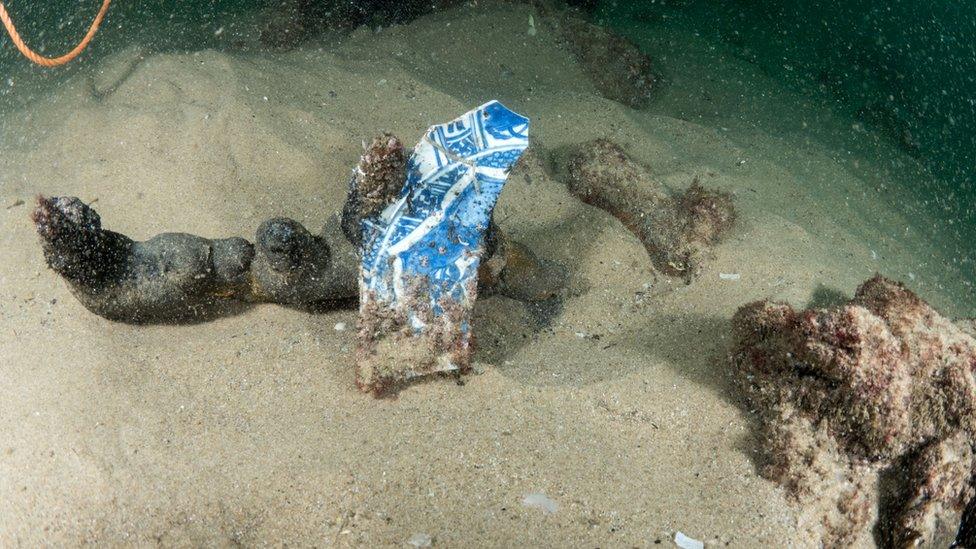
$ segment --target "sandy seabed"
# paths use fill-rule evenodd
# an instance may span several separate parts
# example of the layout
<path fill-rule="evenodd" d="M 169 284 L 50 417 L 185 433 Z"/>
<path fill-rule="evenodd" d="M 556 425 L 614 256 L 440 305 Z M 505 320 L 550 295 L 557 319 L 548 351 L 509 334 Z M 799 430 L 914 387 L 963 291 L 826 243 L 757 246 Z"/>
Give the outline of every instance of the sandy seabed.
<path fill-rule="evenodd" d="M 728 380 L 729 318 L 745 302 L 768 296 L 803 306 L 848 293 L 876 270 L 905 281 L 949 316 L 974 316 L 972 289 L 953 263 L 953 244 L 933 244 L 909 192 L 889 181 L 915 175 L 913 162 L 852 129 L 849 121 L 777 87 L 755 70 L 688 34 L 665 32 L 651 40 L 668 83 L 650 110 L 636 111 L 600 97 L 545 16 L 524 7 L 483 2 L 379 32 L 363 31 L 287 53 L 121 51 L 73 77 L 29 106 L 7 115 L 0 153 L 0 545 L 152 544 L 181 545 L 277 544 L 395 546 L 426 533 L 436 546 L 669 546 L 677 530 L 715 546 L 758 547 L 817 546 L 800 535 L 796 515 L 777 486 L 757 476 L 754 425 Z M 425 130 L 493 97 L 532 119 L 533 150 L 504 191 L 495 218 L 509 233 L 571 272 L 563 307 L 545 319 L 522 303 L 498 296 L 479 301 L 476 322 L 478 372 L 460 385 L 445 379 L 412 385 L 394 399 L 376 400 L 360 393 L 354 385 L 355 310 L 313 314 L 267 305 L 199 324 L 134 326 L 105 321 L 82 308 L 55 274 L 47 270 L 27 215 L 33 194 L 74 195 L 95 203 L 105 227 L 140 239 L 174 229 L 210 237 L 250 236 L 263 219 L 284 214 L 315 228 L 340 207 L 363 140 L 388 129 L 411 143 Z M 655 274 L 640 243 L 613 218 L 572 198 L 547 163 L 560 149 L 598 136 L 612 138 L 668 185 L 683 189 L 698 175 L 707 186 L 735 193 L 741 221 L 698 280 L 688 286 Z M 553 513 L 522 504 L 528 494 L 544 494 L 559 506 Z M 527 34 L 530 13 L 539 31 Z"/>

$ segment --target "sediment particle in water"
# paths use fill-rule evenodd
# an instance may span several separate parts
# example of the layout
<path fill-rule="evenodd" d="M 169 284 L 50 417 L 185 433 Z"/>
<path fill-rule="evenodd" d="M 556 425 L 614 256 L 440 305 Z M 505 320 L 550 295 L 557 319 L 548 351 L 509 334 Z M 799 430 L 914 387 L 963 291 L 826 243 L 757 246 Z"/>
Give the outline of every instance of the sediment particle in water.
<path fill-rule="evenodd" d="M 764 475 L 782 485 L 790 497 L 799 504 L 804 528 L 827 547 L 844 547 L 866 538 L 874 521 L 880 521 L 878 546 L 909 547 L 932 541 L 938 524 L 958 524 L 960 511 L 974 496 L 973 480 L 976 469 L 976 341 L 902 285 L 877 275 L 860 286 L 850 302 L 835 308 L 797 311 L 787 304 L 761 301 L 740 308 L 733 320 L 735 347 L 731 357 L 734 376 L 763 424 Z"/>
<path fill-rule="evenodd" d="M 662 273 L 691 282 L 700 272 L 714 245 L 720 242 L 736 222 L 736 213 L 730 194 L 704 188 L 696 177 L 688 189 L 681 193 L 673 194 L 650 175 L 646 169 L 628 156 L 620 146 L 606 139 L 599 139 L 576 146 L 569 155 L 567 184 L 570 192 L 584 202 L 605 210 L 622 222 L 642 242 L 655 268 Z"/>

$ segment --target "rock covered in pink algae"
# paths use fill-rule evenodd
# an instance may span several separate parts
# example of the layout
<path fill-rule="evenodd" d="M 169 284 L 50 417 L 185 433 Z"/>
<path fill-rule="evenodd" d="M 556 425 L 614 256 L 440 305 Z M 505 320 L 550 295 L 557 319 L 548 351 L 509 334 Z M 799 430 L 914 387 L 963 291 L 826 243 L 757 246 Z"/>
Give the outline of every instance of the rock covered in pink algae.
<path fill-rule="evenodd" d="M 880 513 L 879 546 L 905 547 L 932 540 L 938 523 L 952 520 L 974 493 L 974 435 L 976 431 L 976 341 L 902 285 L 878 276 L 863 283 L 850 303 L 837 308 L 797 311 L 785 304 L 762 301 L 740 308 L 733 320 L 735 347 L 731 357 L 735 377 L 764 423 L 765 475 L 781 484 L 802 507 L 801 520 L 808 533 L 820 539 L 825 546 L 845 546 L 863 539 L 878 513 L 877 500 L 886 502 Z M 893 480 L 876 484 L 877 475 Z"/>

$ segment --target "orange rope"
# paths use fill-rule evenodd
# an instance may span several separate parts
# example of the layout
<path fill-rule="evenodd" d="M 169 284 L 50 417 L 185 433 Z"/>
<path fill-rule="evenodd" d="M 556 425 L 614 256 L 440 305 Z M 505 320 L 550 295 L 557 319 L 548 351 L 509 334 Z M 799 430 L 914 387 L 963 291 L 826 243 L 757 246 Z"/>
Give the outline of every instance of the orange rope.
<path fill-rule="evenodd" d="M 0 2 L 0 18 L 11 39 L 19 51 L 28 59 L 36 64 L 46 67 L 53 67 L 65 64 L 79 55 L 87 46 L 95 34 L 107 11 L 111 0 L 104 0 L 101 7 L 83 39 L 76 47 L 66 54 L 53 58 L 45 57 L 31 50 L 24 42 L 20 36 L 2 2 Z"/>

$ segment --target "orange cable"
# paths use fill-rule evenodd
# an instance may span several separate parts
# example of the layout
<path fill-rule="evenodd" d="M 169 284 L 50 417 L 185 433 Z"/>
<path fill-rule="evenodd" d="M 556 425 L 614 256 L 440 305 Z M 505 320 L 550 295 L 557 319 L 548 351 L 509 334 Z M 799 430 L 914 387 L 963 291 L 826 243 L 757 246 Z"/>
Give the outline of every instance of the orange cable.
<path fill-rule="evenodd" d="M 53 58 L 45 57 L 31 50 L 24 42 L 20 36 L 2 2 L 0 0 L 0 18 L 11 39 L 19 51 L 28 59 L 38 65 L 46 67 L 53 67 L 62 65 L 74 59 L 85 49 L 95 34 L 107 11 L 111 0 L 104 0 L 101 7 L 83 39 L 76 47 L 66 54 Z"/>

